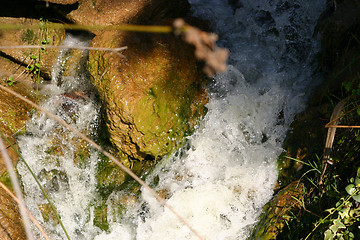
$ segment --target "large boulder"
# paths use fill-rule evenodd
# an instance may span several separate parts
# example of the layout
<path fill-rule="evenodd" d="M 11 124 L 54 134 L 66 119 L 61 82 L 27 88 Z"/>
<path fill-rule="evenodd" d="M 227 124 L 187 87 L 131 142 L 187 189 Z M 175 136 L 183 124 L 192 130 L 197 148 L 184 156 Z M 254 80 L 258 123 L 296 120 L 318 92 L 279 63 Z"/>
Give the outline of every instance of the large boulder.
<path fill-rule="evenodd" d="M 88 67 L 94 84 L 97 88 L 106 106 L 107 124 L 111 137 L 112 143 L 124 154 L 131 159 L 142 160 L 157 159 L 172 151 L 183 142 L 185 137 L 193 131 L 197 123 L 207 110 L 204 106 L 207 102 L 207 94 L 203 86 L 205 78 L 198 68 L 197 63 L 193 55 L 193 49 L 170 35 L 104 32 L 94 38 L 91 44 L 92 47 L 113 47 L 128 46 L 128 50 L 122 52 L 123 56 L 113 52 L 95 51 L 90 51 Z"/>
<path fill-rule="evenodd" d="M 334 9 L 329 8 L 325 11 L 322 14 L 318 21 L 315 32 L 322 32 L 322 59 L 323 63 L 331 68 L 335 66 L 339 61 L 342 55 L 346 50 L 358 45 L 359 43 L 355 36 L 359 36 L 357 35 L 360 34 L 360 29 L 359 25 L 360 19 L 360 2 L 356 0 L 344 0 L 340 1 L 337 1 L 336 8 Z"/>

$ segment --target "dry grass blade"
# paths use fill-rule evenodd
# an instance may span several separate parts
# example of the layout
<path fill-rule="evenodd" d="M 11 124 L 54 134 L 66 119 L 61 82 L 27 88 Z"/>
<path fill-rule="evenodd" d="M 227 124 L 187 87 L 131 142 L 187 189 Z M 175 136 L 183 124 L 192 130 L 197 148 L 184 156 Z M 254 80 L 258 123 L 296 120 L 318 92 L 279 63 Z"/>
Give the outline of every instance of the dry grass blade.
<path fill-rule="evenodd" d="M 46 240 L 50 240 L 50 239 L 47 235 L 44 230 L 35 218 L 29 211 L 29 210 L 25 208 L 25 205 L 24 207 L 27 214 L 42 234 Z M 21 204 L 17 197 L 1 182 L 0 183 L 0 187 L 2 187 L 15 201 L 19 204 Z"/>
<path fill-rule="evenodd" d="M 332 127 L 326 126 L 329 127 L 326 140 L 325 145 L 323 160 L 324 161 L 325 161 L 329 160 L 330 156 L 331 149 L 333 144 L 336 131 L 336 127 Z M 337 126 L 341 115 L 341 113 L 348 99 L 347 98 L 342 100 L 335 106 L 335 107 L 332 114 L 330 119 L 330 123 L 334 123 L 331 125 L 336 126 Z"/>
<path fill-rule="evenodd" d="M 117 52 L 122 51 L 127 49 L 127 46 L 122 47 L 118 48 L 110 48 L 98 47 L 94 47 L 74 46 L 60 46 L 40 45 L 18 45 L 16 46 L 0 46 L 0 49 L 69 49 L 88 50 L 108 51 L 115 52 Z"/>
<path fill-rule="evenodd" d="M 13 168 L 13 165 L 7 152 L 2 138 L 0 138 L 0 150 L 1 152 L 9 174 L 13 188 L 18 199 L 19 207 L 21 216 L 23 220 L 24 225 L 26 234 L 28 239 L 30 240 L 34 240 L 31 230 L 30 222 L 26 213 L 25 206 L 20 187 L 20 185 L 15 172 Z"/>
<path fill-rule="evenodd" d="M 102 153 L 110 159 L 124 171 L 140 184 L 147 190 L 160 202 L 174 214 L 184 225 L 188 227 L 190 231 L 200 239 L 203 239 L 197 231 L 196 231 L 169 205 L 167 204 L 165 200 L 161 197 L 132 171 L 121 163 L 121 162 L 89 138 L 67 123 L 58 117 L 36 104 L 17 93 L 5 87 L 0 85 L 0 89 L 1 89 L 11 94 L 33 106 L 35 108 L 43 112 L 48 116 L 56 121 L 89 143 L 92 147 L 96 149 Z"/>
<path fill-rule="evenodd" d="M 171 33 L 174 29 L 170 26 L 159 26 L 137 25 L 131 25 L 127 24 L 117 25 L 85 25 L 73 24 L 51 23 L 46 23 L 45 28 L 52 29 L 78 30 L 91 31 L 99 30 L 108 31 L 112 30 L 125 31 L 142 32 L 157 33 Z M 10 30 L 33 29 L 39 29 L 45 26 L 40 26 L 40 24 L 0 24 L 0 30 Z"/>
<path fill-rule="evenodd" d="M 326 127 L 329 127 L 325 144 L 324 153 L 322 161 L 322 173 L 320 178 L 319 185 L 322 185 L 322 182 L 324 178 L 327 166 L 328 163 L 330 159 L 330 155 L 332 148 L 336 132 L 336 127 L 331 127 L 327 124 Z M 345 105 L 348 100 L 348 98 L 344 98 L 346 99 L 341 100 L 335 107 L 331 116 L 330 121 L 331 122 L 328 122 L 333 124 L 330 126 L 337 126 L 338 123 L 342 115 L 341 114 L 343 109 Z"/>
<path fill-rule="evenodd" d="M 339 125 L 329 125 L 325 127 L 332 128 L 360 128 L 360 126 L 353 126 Z"/>

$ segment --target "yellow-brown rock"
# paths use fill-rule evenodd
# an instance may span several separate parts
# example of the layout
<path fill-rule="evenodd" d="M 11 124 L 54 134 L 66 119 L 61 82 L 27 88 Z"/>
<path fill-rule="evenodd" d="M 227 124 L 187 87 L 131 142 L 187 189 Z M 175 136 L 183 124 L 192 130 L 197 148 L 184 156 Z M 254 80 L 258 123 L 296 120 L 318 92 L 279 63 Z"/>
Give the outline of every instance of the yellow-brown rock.
<path fill-rule="evenodd" d="M 152 35 L 133 33 L 104 32 L 93 39 L 91 46 L 113 47 L 128 46 L 128 50 L 122 53 L 124 58 L 116 53 L 96 51 L 90 52 L 88 68 L 92 76 L 92 81 L 97 88 L 106 106 L 107 124 L 111 137 L 112 143 L 123 153 L 132 159 L 141 160 L 157 159 L 172 151 L 183 142 L 185 137 L 193 131 L 196 124 L 206 111 L 204 106 L 207 101 L 207 94 L 203 87 L 204 81 L 204 76 L 198 68 L 197 63 L 193 55 L 193 49 L 174 37 L 157 34 Z"/>
<path fill-rule="evenodd" d="M 283 189 L 266 204 L 264 208 L 264 212 L 261 216 L 260 222 L 259 222 L 254 230 L 252 235 L 249 239 L 259 240 L 257 239 L 266 240 L 273 240 L 277 239 L 277 235 L 282 232 L 283 227 L 285 226 L 286 222 L 290 220 L 290 215 L 296 213 L 301 207 L 300 203 L 304 196 L 304 185 L 298 181 L 294 181 Z"/>
<path fill-rule="evenodd" d="M 0 89 L 0 132 L 6 137 L 13 146 L 17 149 L 17 145 L 15 137 L 16 134 L 20 134 L 24 132 L 27 119 L 30 116 L 31 106 L 12 95 Z M 5 58 L 0 57 L 0 84 L 9 88 L 31 100 L 35 100 L 37 94 L 33 87 L 30 75 L 24 73 L 25 67 L 19 65 Z M 8 142 L 4 140 L 4 143 L 10 158 L 15 166 L 17 161 L 19 158 L 15 151 Z M 0 157 L 0 180 L 4 181 L 8 180 L 6 174 L 6 167 L 1 154 Z M 13 79 L 10 82 L 9 78 Z"/>

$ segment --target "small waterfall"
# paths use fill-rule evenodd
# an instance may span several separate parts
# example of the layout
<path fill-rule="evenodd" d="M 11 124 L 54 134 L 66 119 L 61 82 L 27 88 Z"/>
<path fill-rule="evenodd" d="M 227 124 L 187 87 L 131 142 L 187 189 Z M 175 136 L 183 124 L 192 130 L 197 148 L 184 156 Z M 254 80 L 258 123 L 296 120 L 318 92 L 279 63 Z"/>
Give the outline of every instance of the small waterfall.
<path fill-rule="evenodd" d="M 311 36 L 318 17 L 325 6 L 326 1 L 281 1 L 244 0 L 232 1 L 210 0 L 191 0 L 194 15 L 210 22 L 215 32 L 219 34 L 220 44 L 230 49 L 230 58 L 228 71 L 215 77 L 209 88 L 210 101 L 207 106 L 209 111 L 195 133 L 188 138 L 188 143 L 186 147 L 166 160 L 165 166 L 148 177 L 148 183 L 157 182 L 156 190 L 170 196 L 168 202 L 173 207 L 206 239 L 247 239 L 264 205 L 272 196 L 277 177 L 277 158 L 283 150 L 281 146 L 290 124 L 297 113 L 304 109 L 304 104 L 312 89 L 320 81 L 314 73 L 315 65 L 314 57 L 319 49 L 318 41 Z M 116 219 L 112 226 L 113 232 L 127 232 L 135 239 L 197 239 L 173 214 L 158 203 L 147 191 L 143 190 L 141 195 L 142 201 L 132 209 L 128 209 L 127 216 Z M 96 240 L 111 239 L 115 235 L 102 233 Z M 120 198 L 125 192 L 113 193 L 113 198 Z M 109 203 L 111 215 L 111 200 Z"/>
<path fill-rule="evenodd" d="M 318 41 L 312 38 L 312 33 L 318 17 L 325 6 L 327 0 L 296 0 L 292 1 L 278 0 L 191 0 L 193 14 L 211 23 L 213 29 L 220 37 L 219 44 L 230 49 L 229 67 L 227 72 L 216 76 L 209 86 L 210 100 L 207 114 L 193 135 L 189 137 L 185 147 L 164 160 L 147 178 L 148 183 L 154 185 L 156 190 L 169 196 L 168 203 L 173 207 L 206 239 L 246 239 L 260 214 L 264 205 L 272 196 L 277 177 L 276 159 L 282 151 L 281 144 L 295 115 L 303 109 L 307 98 L 318 79 L 314 72 L 314 57 L 318 50 Z M 113 192 L 107 202 L 110 227 L 109 232 L 104 232 L 93 225 L 94 206 L 97 196 L 95 189 L 95 170 L 99 155 L 54 121 L 39 113 L 34 115 L 27 127 L 28 134 L 18 139 L 21 152 L 47 189 L 72 239 L 93 239 L 97 240 L 118 239 L 196 239 L 187 228 L 177 220 L 175 216 L 157 202 L 146 190 L 142 190 L 140 198 L 121 215 L 115 202 L 130 194 L 122 191 Z M 49 97 L 41 105 L 87 134 L 95 134 L 99 122 L 98 107 L 91 94 L 89 79 L 85 74 L 65 75 L 62 66 L 67 57 L 67 51 L 62 51 L 53 81 L 44 90 Z M 40 210 L 46 208 L 46 202 L 24 165 L 20 163 L 18 169 L 24 184 L 27 205 L 38 219 L 47 218 Z M 42 222 L 51 233 L 54 239 L 65 239 L 63 231 L 51 220 Z M 88 44 L 69 35 L 65 44 Z M 81 153 L 74 146 L 83 144 Z"/>
<path fill-rule="evenodd" d="M 92 225 L 91 217 L 93 209 L 91 204 L 96 198 L 96 164 L 99 157 L 97 152 L 91 149 L 87 143 L 59 124 L 42 113 L 36 113 L 27 124 L 27 134 L 19 138 L 19 145 L 22 155 L 48 193 L 60 216 L 69 234 L 72 239 L 91 239 L 99 230 Z M 58 59 L 58 64 L 54 69 L 52 82 L 41 89 L 47 101 L 42 101 L 41 106 L 64 120 L 86 135 L 94 135 L 99 122 L 99 107 L 93 99 L 89 75 L 85 72 L 86 54 L 77 49 L 78 63 L 74 63 L 71 67 L 63 68 L 69 57 L 70 50 L 62 50 Z M 63 232 L 51 211 L 47 201 L 43 196 L 38 186 L 23 162 L 19 161 L 17 168 L 23 182 L 26 203 L 32 213 L 46 229 L 50 230 L 50 239 L 66 239 Z M 68 35 L 63 45 L 72 46 L 85 46 L 89 45 L 89 40 L 82 40 L 73 36 Z"/>

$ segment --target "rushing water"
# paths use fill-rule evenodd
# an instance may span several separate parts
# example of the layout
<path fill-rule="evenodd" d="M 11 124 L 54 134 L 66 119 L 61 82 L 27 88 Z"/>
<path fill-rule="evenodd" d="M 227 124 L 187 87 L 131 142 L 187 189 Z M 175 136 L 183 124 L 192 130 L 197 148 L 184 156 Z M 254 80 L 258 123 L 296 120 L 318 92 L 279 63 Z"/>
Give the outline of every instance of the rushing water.
<path fill-rule="evenodd" d="M 325 5 L 326 0 L 296 0 L 290 1 L 270 0 L 190 0 L 194 15 L 209 21 L 220 38 L 219 44 L 230 49 L 229 67 L 227 72 L 216 76 L 209 87 L 210 101 L 207 106 L 209 110 L 196 132 L 188 138 L 187 146 L 166 160 L 147 179 L 148 183 L 159 182 L 155 188 L 170 195 L 168 202 L 206 239 L 246 239 L 260 214 L 265 203 L 271 198 L 277 177 L 276 159 L 282 151 L 281 145 L 290 124 L 295 114 L 302 110 L 308 95 L 316 83 L 314 56 L 318 50 L 318 41 L 311 36 L 317 19 Z M 34 117 L 28 127 L 28 134 L 20 139 L 19 145 L 26 160 L 47 185 L 72 239 L 94 239 L 98 240 L 113 239 L 196 239 L 194 235 L 170 212 L 156 201 L 146 190 L 142 190 L 139 201 L 135 203 L 121 216 L 116 215 L 117 207 L 112 203 L 130 194 L 122 191 L 112 193 L 107 202 L 110 231 L 103 232 L 93 225 L 93 203 L 96 198 L 94 175 L 98 154 L 90 149 L 83 164 L 74 163 L 73 158 L 77 153 L 73 142 L 76 138 L 53 121 L 40 114 Z M 89 92 L 86 74 L 69 77 L 62 76 L 59 69 L 66 56 L 64 51 L 59 60 L 57 76 L 46 89 L 51 97 L 43 105 L 88 135 L 95 130 L 98 120 L 97 106 L 89 96 L 80 101 L 72 102 L 69 92 Z M 31 177 L 20 163 L 18 168 L 23 180 L 27 203 L 39 220 L 43 218 L 37 205 L 46 203 Z M 65 239 L 59 225 L 53 226 L 50 221 L 46 226 L 56 239 Z M 63 139 L 59 139 L 60 149 L 53 148 L 57 143 L 53 137 L 60 132 Z M 77 108 L 76 114 L 69 112 L 66 107 L 71 104 Z M 82 44 L 75 39 L 68 38 L 68 44 Z M 50 163 L 45 164 L 53 151 L 57 152 Z"/>

